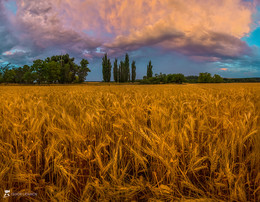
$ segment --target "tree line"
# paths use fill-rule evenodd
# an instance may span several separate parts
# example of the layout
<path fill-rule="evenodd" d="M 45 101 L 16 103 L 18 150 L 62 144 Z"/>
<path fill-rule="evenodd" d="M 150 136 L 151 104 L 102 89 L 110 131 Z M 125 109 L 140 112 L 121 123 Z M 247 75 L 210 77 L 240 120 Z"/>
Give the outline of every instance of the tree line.
<path fill-rule="evenodd" d="M 177 74 L 164 74 L 160 73 L 159 75 L 157 74 L 156 73 L 154 77 L 148 77 L 148 75 L 143 77 L 143 80 L 140 80 L 140 83 L 143 84 L 159 84 L 174 83 L 181 84 L 185 82 L 190 83 L 223 83 L 224 81 L 224 80 L 221 76 L 216 74 L 213 76 L 212 77 L 210 73 L 204 72 L 206 73 L 200 73 L 199 76 L 186 76 L 186 77 L 182 74 L 181 73 Z"/>
<path fill-rule="evenodd" d="M 212 77 L 210 73 L 202 73 L 201 72 L 199 76 L 190 76 L 186 77 L 182 74 L 168 74 L 168 75 L 160 73 L 159 76 L 157 73 L 153 78 L 153 66 L 151 60 L 150 60 L 147 66 L 147 72 L 146 76 L 144 76 L 142 80 L 137 80 L 142 84 L 150 84 L 171 83 L 175 83 L 182 84 L 183 82 L 198 83 L 220 83 L 224 82 L 223 78 L 219 75 L 216 74 Z M 124 61 L 120 61 L 119 64 L 117 59 L 114 60 L 113 69 L 113 73 L 114 81 L 117 82 L 135 82 L 136 80 L 136 66 L 135 61 L 132 61 L 131 70 L 131 76 L 130 73 L 130 68 L 129 55 L 126 53 Z M 102 65 L 103 81 L 106 82 L 110 82 L 111 78 L 111 74 L 112 66 L 110 59 L 109 59 L 107 54 L 106 53 L 102 59 Z"/>
<path fill-rule="evenodd" d="M 82 59 L 79 65 L 75 63 L 75 58 L 69 56 L 69 54 L 65 55 L 59 55 L 48 57 L 44 60 L 39 59 L 35 60 L 31 66 L 25 65 L 23 67 L 13 68 L 10 64 L 0 67 L 0 83 L 17 83 L 21 84 L 23 83 L 30 84 L 34 83 L 43 84 L 62 83 L 60 84 L 81 83 L 85 81 L 87 76 L 90 71 L 88 67 L 89 63 L 87 59 Z M 126 52 L 124 60 L 119 61 L 115 58 L 113 65 L 113 78 L 116 83 L 135 82 L 137 81 L 141 84 L 151 84 L 172 83 L 176 83 L 180 84 L 184 82 L 191 83 L 216 83 L 249 82 L 260 82 L 260 78 L 253 78 L 231 79 L 223 78 L 219 75 L 215 74 L 214 76 L 207 72 L 198 74 L 199 76 L 185 76 L 182 74 L 156 74 L 153 77 L 153 66 L 151 60 L 148 62 L 146 76 L 144 76 L 142 80 L 136 80 L 136 62 L 132 60 L 130 68 L 130 59 L 128 54 Z M 106 53 L 102 59 L 102 66 L 103 82 L 110 82 L 112 75 L 112 64 L 107 54 Z"/>
<path fill-rule="evenodd" d="M 15 68 L 8 64 L 0 68 L 0 83 L 17 83 L 21 84 L 23 83 L 30 84 L 35 83 L 42 84 L 49 83 L 47 84 L 56 83 L 63 83 L 61 84 L 70 83 L 80 83 L 84 82 L 90 70 L 88 67 L 89 62 L 85 59 L 82 59 L 79 65 L 75 63 L 74 58 L 69 56 L 69 54 L 64 55 L 59 55 L 48 57 L 44 60 L 39 59 L 35 60 L 31 66 L 25 65 L 22 67 Z"/>

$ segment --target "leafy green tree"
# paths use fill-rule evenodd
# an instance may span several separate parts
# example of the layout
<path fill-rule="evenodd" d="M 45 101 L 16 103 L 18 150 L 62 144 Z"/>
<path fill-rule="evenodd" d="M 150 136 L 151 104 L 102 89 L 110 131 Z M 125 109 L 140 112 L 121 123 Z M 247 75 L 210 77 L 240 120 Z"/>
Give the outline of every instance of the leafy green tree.
<path fill-rule="evenodd" d="M 148 79 L 152 77 L 153 77 L 153 73 L 152 69 L 153 67 L 151 63 L 151 60 L 150 60 L 148 65 L 147 68 L 147 77 Z"/>
<path fill-rule="evenodd" d="M 1 72 L 0 73 L 0 83 L 3 83 L 3 76 Z"/>
<path fill-rule="evenodd" d="M 60 66 L 56 61 L 52 60 L 51 62 L 47 63 L 48 75 L 48 83 L 57 83 L 58 81 L 59 79 L 60 81 Z"/>
<path fill-rule="evenodd" d="M 224 82 L 223 78 L 219 75 L 215 74 L 213 77 L 213 82 L 216 83 L 223 83 Z"/>
<path fill-rule="evenodd" d="M 79 77 L 77 76 L 75 76 L 75 78 L 73 82 L 75 83 L 79 83 Z"/>
<path fill-rule="evenodd" d="M 79 67 L 78 65 L 74 63 L 74 58 L 70 58 L 69 61 L 70 68 L 71 82 L 77 82 L 76 74 L 77 74 Z"/>
<path fill-rule="evenodd" d="M 1 71 L 0 73 L 0 83 L 4 82 L 3 81 L 3 75 Z"/>
<path fill-rule="evenodd" d="M 28 71 L 24 73 L 26 74 L 23 75 L 23 79 L 25 82 L 26 83 L 30 84 L 34 83 L 34 82 L 37 78 L 37 73 L 35 72 Z"/>
<path fill-rule="evenodd" d="M 7 69 L 9 70 L 5 71 L 5 73 L 3 77 L 3 81 L 7 83 L 15 83 L 15 73 L 14 69 Z"/>
<path fill-rule="evenodd" d="M 48 63 L 51 62 L 51 58 L 48 57 L 44 60 Z"/>
<path fill-rule="evenodd" d="M 175 74 L 174 77 L 174 82 L 179 84 L 183 84 L 181 83 L 185 82 L 185 76 L 182 74 Z"/>
<path fill-rule="evenodd" d="M 68 83 L 67 79 L 66 78 L 68 75 L 69 71 L 68 67 L 66 70 L 65 64 L 66 65 L 64 61 L 64 55 L 60 55 L 59 58 L 58 63 L 60 66 L 60 72 L 59 83 Z"/>
<path fill-rule="evenodd" d="M 51 59 L 51 61 L 57 62 L 61 59 L 57 56 L 52 56 Z"/>
<path fill-rule="evenodd" d="M 204 72 L 206 73 L 200 73 L 199 75 L 198 82 L 201 83 L 208 83 L 212 82 L 212 78 L 210 73 Z"/>
<path fill-rule="evenodd" d="M 60 60 L 59 62 L 61 67 L 61 71 L 60 80 L 61 83 L 72 83 L 75 79 L 76 74 L 78 70 L 75 66 L 76 64 L 74 62 L 74 58 L 70 58 L 69 54 L 64 55 L 60 56 L 59 55 Z"/>
<path fill-rule="evenodd" d="M 136 66 L 135 61 L 133 61 L 131 66 L 132 70 L 132 82 L 135 82 L 136 78 Z"/>
<path fill-rule="evenodd" d="M 80 67 L 79 65 L 78 72 L 78 79 L 80 83 L 84 82 L 88 74 L 89 71 L 90 73 L 90 69 L 88 68 L 88 64 L 89 64 L 88 60 L 84 59 L 82 59 L 80 63 L 81 65 Z"/>
<path fill-rule="evenodd" d="M 160 82 L 165 83 L 167 83 L 167 78 L 166 74 L 162 74 L 162 72 L 160 72 L 160 74 L 156 77 L 158 78 Z"/>
<path fill-rule="evenodd" d="M 171 83 L 175 82 L 175 78 L 174 74 L 168 74 L 166 77 L 166 83 Z"/>
<path fill-rule="evenodd" d="M 73 78 L 72 82 L 75 83 L 79 83 L 79 76 L 77 75 L 79 70 L 80 66 L 76 64 L 73 62 L 72 67 L 73 68 L 72 73 L 72 78 Z"/>
<path fill-rule="evenodd" d="M 62 60 L 64 63 L 65 64 L 69 63 L 70 61 L 70 59 L 69 54 L 66 54 L 62 56 Z"/>
<path fill-rule="evenodd" d="M 10 69 L 10 67 L 11 63 L 8 64 L 4 66 L 1 66 L 0 69 L 0 73 L 3 75 L 5 72 L 6 71 Z"/>
<path fill-rule="evenodd" d="M 47 62 L 51 60 L 47 60 L 49 59 L 47 57 L 46 61 L 45 61 L 38 59 L 34 61 L 33 60 L 32 71 L 35 71 L 37 74 L 37 83 L 46 83 L 48 80 L 48 71 Z"/>
<path fill-rule="evenodd" d="M 5 74 L 10 70 L 10 66 L 11 64 L 10 63 L 4 66 L 1 66 L 0 69 L 0 76 L 1 82 L 6 82 L 6 78 Z"/>
<path fill-rule="evenodd" d="M 15 82 L 16 83 L 23 83 L 24 82 L 23 77 L 25 73 L 25 68 L 19 67 L 15 69 L 14 68 L 15 74 L 15 80 L 14 78 Z"/>
<path fill-rule="evenodd" d="M 67 62 L 66 64 L 62 64 L 61 67 L 60 83 L 71 83 L 72 79 L 71 78 L 70 70 L 70 66 Z"/>
<path fill-rule="evenodd" d="M 186 76 L 185 78 L 188 83 L 197 83 L 198 81 L 198 76 Z"/>
<path fill-rule="evenodd" d="M 107 54 L 107 52 L 102 59 L 102 65 L 103 81 L 106 82 L 110 82 L 111 76 L 111 72 L 112 66 L 110 60 L 109 58 L 108 60 Z"/>
<path fill-rule="evenodd" d="M 114 81 L 116 82 L 120 81 L 118 79 L 119 74 L 117 73 L 119 73 L 118 68 L 117 59 L 115 59 L 114 64 L 113 71 Z"/>
<path fill-rule="evenodd" d="M 83 82 L 90 71 L 88 67 L 89 62 L 85 58 L 80 62 L 80 66 L 74 63 L 75 58 L 70 58 L 68 54 L 64 55 L 59 55 L 48 57 L 44 60 L 39 59 L 34 61 L 32 66 L 24 65 L 23 67 L 15 68 L 10 69 L 10 64 L 0 68 L 0 82 L 5 82 L 28 83 L 32 83 L 36 80 L 38 84 L 43 83 L 58 83 L 56 82 L 62 83 Z M 111 65 L 109 60 L 109 65 Z"/>

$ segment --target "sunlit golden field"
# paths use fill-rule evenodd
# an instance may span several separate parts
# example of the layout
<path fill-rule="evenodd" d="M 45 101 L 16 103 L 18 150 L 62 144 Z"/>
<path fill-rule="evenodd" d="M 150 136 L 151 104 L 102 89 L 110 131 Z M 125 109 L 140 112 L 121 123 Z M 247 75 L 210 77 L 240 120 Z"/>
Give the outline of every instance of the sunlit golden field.
<path fill-rule="evenodd" d="M 1 201 L 5 189 L 14 192 L 37 193 L 37 196 L 14 196 L 4 199 L 12 201 L 18 200 L 53 201 L 162 201 L 198 199 L 208 201 L 260 201 L 260 134 L 259 130 L 260 122 L 260 84 L 190 84 L 186 85 L 127 85 L 93 86 L 86 85 L 70 86 L 0 86 L 0 195 Z"/>

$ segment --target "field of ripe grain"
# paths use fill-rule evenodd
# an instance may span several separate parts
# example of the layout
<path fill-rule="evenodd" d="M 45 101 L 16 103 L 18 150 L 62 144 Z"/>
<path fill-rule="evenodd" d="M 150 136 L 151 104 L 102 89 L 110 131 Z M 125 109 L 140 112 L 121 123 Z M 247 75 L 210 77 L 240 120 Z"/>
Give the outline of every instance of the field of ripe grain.
<path fill-rule="evenodd" d="M 37 193 L 37 196 L 10 196 L 5 200 L 66 201 L 159 201 L 178 200 L 182 201 L 196 199 L 218 201 L 260 201 L 260 134 L 259 130 L 260 122 L 260 84 L 191 84 L 189 85 L 134 85 L 90 86 L 86 85 L 72 86 L 0 86 L 0 199 L 4 194 L 4 190 L 8 190 L 12 193 Z"/>

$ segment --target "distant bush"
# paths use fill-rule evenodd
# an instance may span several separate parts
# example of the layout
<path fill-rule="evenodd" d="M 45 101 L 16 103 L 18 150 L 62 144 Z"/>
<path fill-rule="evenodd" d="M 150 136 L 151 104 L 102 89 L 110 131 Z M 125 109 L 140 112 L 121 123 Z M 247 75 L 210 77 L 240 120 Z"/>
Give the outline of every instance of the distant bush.
<path fill-rule="evenodd" d="M 191 83 L 198 83 L 198 78 L 200 77 L 196 76 L 187 76 L 185 77 L 186 81 L 186 82 Z"/>
<path fill-rule="evenodd" d="M 200 73 L 198 78 L 198 82 L 201 83 L 223 83 L 224 81 L 224 80 L 221 76 L 216 74 L 212 77 L 210 73 L 204 72 L 206 73 Z"/>

